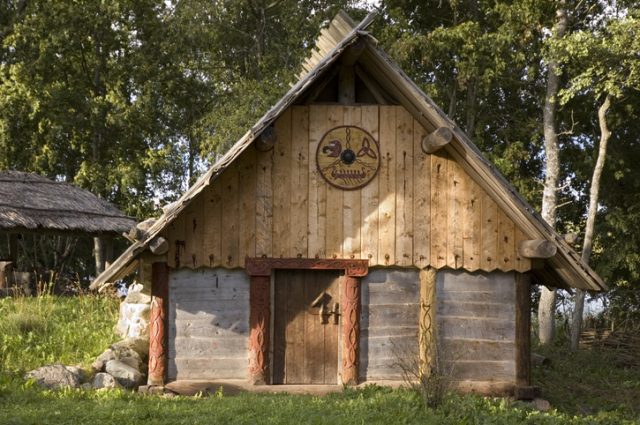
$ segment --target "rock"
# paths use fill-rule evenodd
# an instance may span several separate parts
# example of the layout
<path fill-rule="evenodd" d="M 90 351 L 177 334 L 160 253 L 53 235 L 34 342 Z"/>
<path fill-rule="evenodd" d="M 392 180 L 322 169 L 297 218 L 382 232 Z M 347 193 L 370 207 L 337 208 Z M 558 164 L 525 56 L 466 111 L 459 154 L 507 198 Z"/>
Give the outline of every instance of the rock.
<path fill-rule="evenodd" d="M 82 383 L 81 388 L 86 391 L 87 390 L 89 390 L 93 388 L 91 383 L 88 382 L 83 384 Z"/>
<path fill-rule="evenodd" d="M 134 304 L 150 304 L 151 300 L 151 296 L 138 291 L 134 291 L 134 292 L 129 291 L 124 301 L 125 303 Z"/>
<path fill-rule="evenodd" d="M 66 369 L 70 372 L 76 376 L 81 383 L 86 382 L 87 378 L 87 374 L 86 373 L 81 367 L 75 366 L 65 366 Z"/>
<path fill-rule="evenodd" d="M 115 355 L 117 360 L 137 370 L 138 371 L 142 371 L 143 363 L 140 356 L 137 352 L 132 349 L 123 347 L 121 348 L 114 349 Z"/>
<path fill-rule="evenodd" d="M 105 366 L 108 361 L 117 359 L 114 350 L 109 348 L 99 355 L 96 359 L 91 365 L 93 372 L 102 372 Z"/>
<path fill-rule="evenodd" d="M 51 389 L 58 389 L 66 387 L 77 388 L 80 386 L 81 382 L 79 376 L 68 370 L 63 364 L 55 364 L 41 367 L 37 369 L 30 371 L 25 374 L 25 379 L 34 379 L 40 386 Z"/>
<path fill-rule="evenodd" d="M 140 355 L 141 358 L 144 359 L 148 357 L 149 351 L 149 342 L 148 338 L 127 338 L 115 343 L 111 347 L 115 349 L 124 348 L 128 348 L 133 350 Z"/>
<path fill-rule="evenodd" d="M 118 360 L 111 360 L 106 363 L 106 372 L 113 376 L 117 380 L 119 384 L 126 388 L 133 388 L 142 383 L 143 375 L 136 369 Z"/>
<path fill-rule="evenodd" d="M 135 304 L 124 302 L 120 306 L 120 310 L 119 319 L 115 329 L 117 334 L 124 338 L 136 338 L 140 337 L 144 338 L 148 338 L 149 332 L 149 324 L 150 304 Z"/>
<path fill-rule="evenodd" d="M 551 408 L 550 402 L 546 400 L 541 398 L 535 398 L 532 402 L 532 406 L 537 410 L 541 411 L 542 412 L 546 412 L 550 410 Z"/>
<path fill-rule="evenodd" d="M 120 388 L 121 386 L 114 376 L 108 373 L 99 373 L 95 375 L 95 376 L 91 385 L 93 389 L 112 388 Z"/>

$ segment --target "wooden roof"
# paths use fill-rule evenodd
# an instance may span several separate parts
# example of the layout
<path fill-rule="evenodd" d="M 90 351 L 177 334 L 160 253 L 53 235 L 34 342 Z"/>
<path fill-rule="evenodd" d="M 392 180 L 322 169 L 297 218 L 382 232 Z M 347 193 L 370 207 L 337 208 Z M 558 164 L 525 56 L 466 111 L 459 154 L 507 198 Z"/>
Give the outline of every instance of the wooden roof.
<path fill-rule="evenodd" d="M 377 40 L 365 31 L 376 15 L 372 13 L 356 26 L 345 13 L 341 12 L 321 34 L 312 55 L 303 65 L 304 70 L 299 80 L 279 102 L 269 111 L 215 164 L 175 203 L 167 207 L 160 218 L 149 230 L 145 239 L 135 243 L 92 283 L 91 289 L 103 288 L 123 276 L 129 270 L 139 254 L 145 250 L 149 242 L 157 235 L 208 185 L 233 161 L 287 108 L 303 95 L 316 82 L 321 79 L 346 49 L 360 39 L 365 45 L 364 51 L 357 61 L 429 131 L 442 127 L 449 127 L 455 136 L 445 149 L 462 167 L 494 200 L 521 229 L 532 239 L 547 239 L 558 247 L 557 255 L 545 262 L 545 266 L 537 272 L 546 284 L 561 287 L 572 287 L 596 291 L 607 289 L 604 282 L 513 188 L 492 164 L 488 162 L 470 139 L 377 45 Z"/>
<path fill-rule="evenodd" d="M 26 232 L 43 231 L 96 233 L 120 233 L 129 230 L 135 223 L 134 219 L 127 216 L 111 204 L 88 191 L 67 183 L 53 181 L 39 175 L 15 171 L 0 171 L 0 230 L 10 232 Z"/>

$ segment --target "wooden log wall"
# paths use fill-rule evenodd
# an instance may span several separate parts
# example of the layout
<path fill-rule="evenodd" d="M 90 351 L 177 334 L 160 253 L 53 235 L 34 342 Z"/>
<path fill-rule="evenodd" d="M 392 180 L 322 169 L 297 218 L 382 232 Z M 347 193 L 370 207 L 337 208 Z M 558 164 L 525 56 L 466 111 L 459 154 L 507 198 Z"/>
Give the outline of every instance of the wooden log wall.
<path fill-rule="evenodd" d="M 187 270 L 189 269 L 175 270 L 170 273 L 169 322 L 168 381 L 183 379 L 247 379 L 249 325 L 249 277 L 242 271 L 232 271 L 219 269 Z"/>
<path fill-rule="evenodd" d="M 435 154 L 424 154 L 420 142 L 427 131 L 401 106 L 356 106 L 312 105 L 290 107 L 275 123 L 277 139 L 274 149 L 261 153 L 251 146 L 195 199 L 181 215 L 169 225 L 164 235 L 170 242 L 168 260 L 171 267 L 243 267 L 245 257 L 359 258 L 369 260 L 371 266 L 409 266 L 491 271 L 528 271 L 531 267 L 530 260 L 518 256 L 517 247 L 521 240 L 528 239 L 486 193 L 442 150 Z M 339 125 L 361 126 L 380 143 L 381 167 L 376 177 L 366 186 L 357 190 L 341 190 L 330 185 L 320 176 L 316 168 L 315 155 L 320 140 L 327 131 Z"/>
<path fill-rule="evenodd" d="M 437 310 L 436 314 L 438 355 L 446 364 L 445 371 L 451 372 L 454 378 L 459 381 L 474 381 L 478 382 L 499 381 L 512 385 L 516 384 L 516 325 L 514 320 L 516 313 L 516 288 L 515 273 L 496 272 L 471 274 L 460 271 L 441 270 L 437 272 L 436 285 Z"/>
<path fill-rule="evenodd" d="M 362 298 L 361 327 L 360 381 L 379 381 L 384 380 L 403 381 L 403 372 L 399 365 L 400 358 L 407 363 L 402 365 L 415 372 L 418 357 L 420 301 L 420 282 L 418 270 L 370 269 L 369 274 L 361 279 Z"/>

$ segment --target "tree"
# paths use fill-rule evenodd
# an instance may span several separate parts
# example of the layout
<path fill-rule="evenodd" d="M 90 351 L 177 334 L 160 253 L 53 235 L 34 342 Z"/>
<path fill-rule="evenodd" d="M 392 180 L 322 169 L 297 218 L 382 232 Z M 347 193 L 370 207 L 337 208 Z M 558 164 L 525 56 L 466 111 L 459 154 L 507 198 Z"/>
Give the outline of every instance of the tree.
<path fill-rule="evenodd" d="M 382 5 L 383 15 L 387 22 L 380 22 L 381 28 L 375 30 L 381 42 L 411 77 L 461 126 L 484 153 L 531 203 L 539 205 L 540 189 L 538 182 L 542 165 L 540 152 L 542 135 L 539 119 L 545 83 L 540 64 L 543 44 L 543 30 L 551 24 L 552 1 L 529 2 L 486 1 L 459 2 L 386 0 Z"/>
<path fill-rule="evenodd" d="M 553 58 L 548 61 L 547 68 L 547 86 L 544 101 L 543 118 L 545 163 L 544 172 L 544 188 L 542 198 L 541 216 L 552 228 L 556 229 L 557 201 L 557 196 L 560 167 L 559 160 L 559 151 L 556 120 L 557 98 L 560 80 L 560 71 L 557 59 Z M 542 285 L 538 309 L 539 339 L 542 344 L 547 344 L 553 341 L 555 334 L 555 322 L 556 290 Z M 560 0 L 558 4 L 552 38 L 557 39 L 562 39 L 567 31 L 568 19 L 564 0 Z"/>
<path fill-rule="evenodd" d="M 637 53 L 640 49 L 640 20 L 635 15 L 639 11 L 629 10 L 627 16 L 621 19 L 616 16 L 612 16 L 601 24 L 601 27 L 591 31 L 583 30 L 575 33 L 558 43 L 557 51 L 572 70 L 572 76 L 568 86 L 561 94 L 562 102 L 566 103 L 574 97 L 579 96 L 584 99 L 592 99 L 598 104 L 597 117 L 599 132 L 597 152 L 589 192 L 589 204 L 586 216 L 585 233 L 582 250 L 582 260 L 588 263 L 593 249 L 595 226 L 600 200 L 600 184 L 604 170 L 608 144 L 612 134 L 608 120 L 608 115 L 613 102 L 623 102 L 630 91 L 640 90 L 640 58 Z M 582 322 L 585 294 L 583 290 L 577 290 L 574 300 L 575 304 L 572 321 L 571 348 L 575 351 L 578 347 Z"/>

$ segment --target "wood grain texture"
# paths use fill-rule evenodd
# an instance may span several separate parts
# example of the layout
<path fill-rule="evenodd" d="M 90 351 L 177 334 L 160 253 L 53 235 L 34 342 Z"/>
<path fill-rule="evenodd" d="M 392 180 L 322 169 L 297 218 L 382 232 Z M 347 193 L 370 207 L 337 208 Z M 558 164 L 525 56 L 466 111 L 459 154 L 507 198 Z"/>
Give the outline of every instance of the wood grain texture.
<path fill-rule="evenodd" d="M 273 190 L 273 208 L 272 235 L 272 244 L 273 248 L 272 255 L 275 257 L 289 257 L 291 221 L 291 212 L 290 203 L 292 194 L 291 187 L 292 162 L 291 159 L 292 144 L 291 135 L 291 120 L 292 118 L 291 109 L 287 109 L 275 122 L 274 127 L 277 137 L 273 152 L 272 186 Z"/>
<path fill-rule="evenodd" d="M 480 188 L 472 179 L 465 175 L 468 196 L 464 200 L 464 218 L 463 239 L 464 261 L 464 267 L 466 270 L 473 271 L 480 269 L 481 261 L 481 250 L 482 208 L 482 192 Z"/>
<path fill-rule="evenodd" d="M 498 210 L 498 253 L 497 258 L 499 263 L 498 266 L 500 270 L 505 271 L 514 270 L 515 266 L 514 258 L 516 254 L 517 246 L 515 246 L 515 227 L 513 223 L 502 210 Z"/>
<path fill-rule="evenodd" d="M 238 254 L 240 265 L 242 265 L 246 257 L 256 257 L 256 202 L 257 172 L 256 149 L 247 149 L 239 162 L 239 187 L 244 189 L 239 191 L 239 254 Z M 205 258 L 206 263 L 210 268 L 209 258 Z"/>
<path fill-rule="evenodd" d="M 362 221 L 361 212 L 361 190 L 350 190 L 343 192 L 343 258 L 360 258 L 361 248 Z M 362 107 L 346 106 L 344 108 L 343 124 L 353 126 L 362 127 Z"/>
<path fill-rule="evenodd" d="M 493 272 L 472 274 L 461 271 L 440 270 L 437 275 L 437 311 L 436 315 L 440 355 L 443 355 L 457 380 L 466 381 L 486 381 L 497 380 L 515 383 L 516 377 L 516 279 L 514 273 Z"/>
<path fill-rule="evenodd" d="M 446 180 L 448 196 L 447 215 L 447 257 L 446 265 L 453 269 L 457 269 L 461 267 L 463 263 L 463 235 L 464 213 L 463 203 L 468 196 L 466 184 L 463 173 L 459 165 L 448 157 Z"/>
<path fill-rule="evenodd" d="M 265 152 L 248 149 L 204 190 L 201 201 L 197 199 L 167 227 L 165 234 L 169 242 L 168 264 L 172 267 L 242 267 L 245 257 L 367 259 L 370 266 L 409 266 L 491 271 L 496 270 L 525 272 L 531 269 L 531 261 L 517 254 L 518 241 L 528 238 L 498 206 L 444 149 L 432 155 L 426 155 L 418 145 L 427 130 L 401 106 L 358 106 L 312 105 L 291 107 L 276 122 L 278 141 L 272 150 Z M 318 143 L 328 130 L 345 123 L 358 126 L 370 133 L 380 146 L 381 168 L 369 185 L 355 190 L 341 190 L 329 185 L 317 172 L 316 155 Z"/>
<path fill-rule="evenodd" d="M 395 256 L 395 264 L 402 266 L 408 266 L 413 264 L 413 184 L 414 140 L 413 117 L 403 108 L 397 108 L 396 113 L 396 150 L 395 155 L 396 159 L 395 216 L 396 247 Z"/>
<path fill-rule="evenodd" d="M 219 359 L 209 357 L 199 358 L 180 358 L 170 359 L 168 370 L 170 380 L 212 380 L 235 379 L 247 379 L 247 357 L 245 353 L 244 357 Z"/>
<path fill-rule="evenodd" d="M 361 198 L 361 258 L 369 260 L 371 265 L 378 263 L 378 251 L 379 219 L 378 214 L 379 192 L 379 173 L 371 182 L 360 190 Z M 366 106 L 362 108 L 362 125 L 376 141 L 379 141 L 379 106 Z"/>
<path fill-rule="evenodd" d="M 449 162 L 445 152 L 440 152 L 431 156 L 431 220 L 431 265 L 437 268 L 446 267 L 449 250 L 453 248 L 448 246 L 448 218 L 449 214 L 448 210 L 449 202 L 448 165 Z"/>
<path fill-rule="evenodd" d="M 328 258 L 343 258 L 344 223 L 343 210 L 343 201 L 345 191 L 331 185 L 326 185 L 326 219 L 325 250 Z M 326 121 L 324 123 L 323 134 L 332 128 L 343 125 L 344 119 L 344 107 L 333 107 L 329 109 Z M 323 179 L 322 183 L 326 184 Z"/>
<path fill-rule="evenodd" d="M 273 160 L 274 150 L 257 153 L 257 178 L 256 201 L 256 256 L 260 257 L 265 256 L 269 257 L 273 255 L 273 242 L 272 238 L 273 232 L 273 199 L 272 176 Z"/>
<path fill-rule="evenodd" d="M 187 237 L 185 238 L 184 257 L 182 260 L 183 265 L 190 268 L 196 268 L 203 265 L 203 244 L 204 234 L 203 230 L 204 218 L 203 203 L 204 205 L 204 198 L 201 194 L 194 199 L 187 209 L 185 216 L 185 230 Z"/>
<path fill-rule="evenodd" d="M 515 357 L 516 373 L 516 384 L 519 386 L 529 386 L 531 382 L 531 287 L 529 274 L 523 273 L 516 273 L 516 330 L 515 343 L 516 353 Z"/>
<path fill-rule="evenodd" d="M 221 229 L 221 250 L 222 256 L 221 260 L 223 265 L 230 268 L 239 267 L 242 263 L 239 258 L 239 171 L 237 166 L 233 166 L 224 171 L 221 177 L 222 214 Z"/>
<path fill-rule="evenodd" d="M 524 272 L 531 270 L 531 260 L 520 256 L 518 251 L 516 248 L 515 257 L 515 262 L 516 266 L 515 267 L 516 271 L 523 273 Z M 525 235 L 523 231 L 516 226 L 515 231 L 515 247 L 518 247 L 520 242 L 526 240 L 530 239 Z"/>
<path fill-rule="evenodd" d="M 325 240 L 326 228 L 326 200 L 327 186 L 319 172 L 316 165 L 316 154 L 320 141 L 323 136 L 330 107 L 325 105 L 318 105 L 316 106 L 310 106 L 309 119 L 309 184 L 308 192 L 309 194 L 308 207 L 308 256 L 311 258 L 326 258 Z"/>
<path fill-rule="evenodd" d="M 330 316 L 320 314 L 322 310 L 330 309 L 339 300 L 339 271 L 285 270 L 277 270 L 275 281 L 275 296 L 273 380 L 274 384 L 335 384 L 337 380 L 338 353 L 338 334 L 339 327 Z M 321 295 L 320 305 L 312 306 L 313 302 Z"/>
<path fill-rule="evenodd" d="M 482 246 L 481 269 L 485 271 L 493 271 L 498 267 L 499 263 L 497 259 L 498 253 L 498 210 L 497 204 L 485 193 L 482 198 L 482 225 L 481 229 Z"/>
<path fill-rule="evenodd" d="M 203 247 L 205 263 L 208 267 L 213 267 L 217 265 L 223 264 L 221 256 L 222 196 L 221 190 L 223 185 L 215 184 L 207 188 L 203 193 L 204 197 L 203 208 L 204 226 L 203 230 L 204 234 Z"/>
<path fill-rule="evenodd" d="M 396 239 L 395 229 L 396 165 L 396 113 L 398 108 L 394 106 L 380 106 L 380 141 L 381 167 L 379 171 L 379 200 L 378 215 L 379 233 L 378 260 L 377 264 L 386 265 L 391 265 L 395 264 L 395 247 Z"/>
<path fill-rule="evenodd" d="M 436 271 L 432 268 L 420 271 L 420 308 L 419 331 L 419 372 L 421 376 L 429 375 L 435 360 L 437 344 L 435 336 L 436 302 Z"/>
<path fill-rule="evenodd" d="M 430 227 L 431 219 L 431 156 L 425 153 L 421 149 L 417 147 L 427 132 L 420 124 L 417 120 L 414 120 L 414 139 L 413 143 L 414 147 L 413 196 L 414 203 L 413 208 L 413 264 L 420 268 L 424 268 L 430 264 L 431 240 L 431 231 Z"/>
<path fill-rule="evenodd" d="M 397 365 L 398 357 L 404 355 L 418 355 L 418 341 L 420 302 L 420 278 L 417 270 L 411 270 L 371 269 L 368 275 L 362 278 L 361 283 L 362 304 L 361 325 L 360 380 L 402 380 L 402 371 Z"/>
<path fill-rule="evenodd" d="M 152 286 L 151 291 L 152 299 L 150 308 L 149 329 L 149 348 L 148 371 L 148 385 L 162 385 L 166 382 L 167 374 L 168 346 L 169 336 L 167 331 L 169 302 L 169 278 L 170 272 L 166 262 L 152 264 Z"/>
<path fill-rule="evenodd" d="M 292 106 L 291 129 L 292 144 L 291 149 L 291 193 L 290 212 L 291 216 L 290 225 L 290 256 L 307 258 L 308 254 L 308 210 L 309 188 L 309 165 L 310 161 L 309 140 L 309 108 L 305 106 Z"/>
<path fill-rule="evenodd" d="M 245 272 L 220 269 L 200 268 L 196 270 L 183 269 L 171 271 L 169 281 L 169 325 L 168 376 L 170 380 L 191 378 L 204 379 L 246 378 L 248 353 L 247 349 L 249 334 L 249 279 Z"/>

